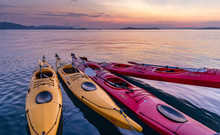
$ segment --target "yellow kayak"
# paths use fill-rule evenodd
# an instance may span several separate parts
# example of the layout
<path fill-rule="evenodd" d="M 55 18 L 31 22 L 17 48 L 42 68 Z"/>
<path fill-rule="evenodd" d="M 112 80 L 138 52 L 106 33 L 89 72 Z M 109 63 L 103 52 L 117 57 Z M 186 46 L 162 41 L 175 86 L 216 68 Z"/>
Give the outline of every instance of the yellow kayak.
<path fill-rule="evenodd" d="M 59 82 L 56 73 L 49 64 L 45 62 L 45 60 L 40 64 L 41 68 L 36 70 L 33 74 L 32 77 L 30 84 L 30 88 L 26 96 L 26 119 L 27 117 L 29 131 L 31 135 L 56 135 L 60 132 L 59 128 L 61 120 L 62 110 L 62 94 L 59 86 Z"/>
<path fill-rule="evenodd" d="M 114 102 L 104 90 L 100 87 L 91 79 L 85 74 L 77 69 L 73 68 L 71 64 L 67 65 L 65 65 L 58 67 L 57 71 L 61 78 L 72 93 L 81 101 L 89 107 L 108 120 L 115 125 L 119 127 L 131 130 L 135 130 L 139 132 L 143 131 L 142 130 L 142 127 L 126 115 Z"/>

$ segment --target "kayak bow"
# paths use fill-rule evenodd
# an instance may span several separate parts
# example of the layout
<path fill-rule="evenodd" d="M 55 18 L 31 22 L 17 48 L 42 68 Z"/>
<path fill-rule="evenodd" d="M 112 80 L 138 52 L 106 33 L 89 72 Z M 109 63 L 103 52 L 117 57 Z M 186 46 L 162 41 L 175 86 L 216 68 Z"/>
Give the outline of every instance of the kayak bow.
<path fill-rule="evenodd" d="M 63 65 L 59 66 L 58 67 L 57 71 L 61 78 L 64 82 L 68 88 L 78 99 L 89 107 L 96 112 L 108 120 L 115 125 L 125 129 L 134 130 L 140 132 L 142 131 L 142 127 L 126 115 L 113 101 L 104 90 L 100 87 L 91 79 L 84 73 L 80 71 L 76 67 L 80 66 L 78 64 L 73 62 L 72 64 Z M 59 65 L 60 58 L 59 58 L 57 54 L 57 65 Z"/>
<path fill-rule="evenodd" d="M 209 87 L 220 88 L 220 70 L 218 69 L 198 68 L 185 68 L 169 66 L 154 65 L 148 64 L 141 64 L 133 62 L 128 62 L 132 64 L 132 65 L 128 64 L 114 63 L 105 63 L 101 64 L 103 68 L 110 71 L 111 72 L 120 74 L 128 76 L 132 76 L 145 79 L 149 79 L 163 81 L 178 83 L 194 85 L 203 86 Z"/>
<path fill-rule="evenodd" d="M 43 61 L 40 61 L 40 69 L 38 69 L 33 73 L 32 78 L 30 84 L 30 88 L 26 96 L 26 116 L 28 123 L 28 128 L 31 135 L 54 135 L 61 134 L 60 128 L 61 124 L 62 116 L 62 94 L 59 86 L 59 82 L 56 73 L 49 64 L 45 61 L 45 57 L 43 57 Z"/>
<path fill-rule="evenodd" d="M 196 121 L 179 111 L 157 98 L 147 91 L 137 87 L 131 84 L 125 80 L 103 69 L 98 63 L 90 61 L 86 61 L 85 64 L 79 67 L 81 71 L 84 71 L 87 66 L 91 68 L 96 72 L 96 76 L 90 76 L 95 82 L 109 93 L 113 97 L 129 109 L 141 120 L 147 125 L 159 133 L 165 135 L 193 135 L 197 134 L 204 135 L 212 135 L 216 133 L 207 127 Z"/>

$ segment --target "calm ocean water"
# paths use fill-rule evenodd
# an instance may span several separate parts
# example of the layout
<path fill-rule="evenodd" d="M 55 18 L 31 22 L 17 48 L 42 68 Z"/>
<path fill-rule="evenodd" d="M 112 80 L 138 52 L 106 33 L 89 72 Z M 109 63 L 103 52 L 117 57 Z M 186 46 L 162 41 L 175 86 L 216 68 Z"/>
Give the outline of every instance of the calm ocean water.
<path fill-rule="evenodd" d="M 71 60 L 70 53 L 73 52 L 82 56 L 86 56 L 90 59 L 101 62 L 105 61 L 120 62 L 124 63 L 131 61 L 164 65 L 172 65 L 186 67 L 205 67 L 220 68 L 220 31 L 216 30 L 143 30 L 139 31 L 131 30 L 126 30 L 122 31 L 118 30 L 103 30 L 97 31 L 93 30 L 87 31 L 71 31 L 53 30 L 49 31 L 45 30 L 41 31 L 35 30 L 0 30 L 0 135 L 22 135 L 26 134 L 26 127 L 27 123 L 25 117 L 25 98 L 29 83 L 33 71 L 37 66 L 39 60 L 44 54 L 51 65 L 55 64 L 54 54 L 57 53 L 67 62 Z M 218 89 L 169 83 L 156 81 L 142 80 L 146 83 L 160 90 L 166 97 L 166 93 L 170 98 L 165 99 L 168 103 L 172 105 L 208 126 L 216 131 L 220 132 L 220 90 Z M 88 108 L 84 107 L 78 101 L 74 101 L 74 97 L 70 98 L 62 86 L 63 101 L 64 109 L 63 114 L 64 120 L 63 131 L 63 135 L 72 134 L 79 135 L 118 134 L 130 135 L 143 134 L 120 129 L 115 127 L 106 121 L 102 119 L 95 113 L 89 113 Z M 178 105 L 173 102 L 173 98 L 188 106 L 184 108 L 180 104 Z"/>

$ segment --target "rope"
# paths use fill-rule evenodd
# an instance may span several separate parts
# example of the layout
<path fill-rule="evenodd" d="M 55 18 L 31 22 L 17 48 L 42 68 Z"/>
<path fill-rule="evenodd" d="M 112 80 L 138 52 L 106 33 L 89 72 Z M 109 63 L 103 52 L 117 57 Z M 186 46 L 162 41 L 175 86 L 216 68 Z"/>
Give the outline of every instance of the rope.
<path fill-rule="evenodd" d="M 127 95 L 129 93 L 134 93 L 134 91 L 141 91 L 141 92 L 134 95 L 133 98 L 140 96 L 144 96 L 143 97 L 135 101 L 138 102 L 144 99 L 145 96 L 146 98 L 145 94 L 146 95 L 148 94 L 143 90 L 142 89 L 138 90 L 134 90 L 129 88 L 130 87 L 122 86 L 120 85 L 107 80 L 101 77 L 101 75 L 103 75 L 107 72 L 102 72 L 97 76 L 96 77 L 101 79 L 113 86 L 119 88 L 125 89 L 129 91 L 126 91 Z"/>
<path fill-rule="evenodd" d="M 81 98 L 86 100 L 96 106 L 103 109 L 110 110 L 114 110 L 119 112 L 121 111 L 115 108 L 110 108 L 99 105 L 91 101 L 85 97 L 83 96 L 81 96 Z"/>
<path fill-rule="evenodd" d="M 135 129 L 130 123 L 125 114 L 123 110 L 121 108 L 120 110 L 115 108 L 110 108 L 102 106 L 99 105 L 93 102 L 86 98 L 87 97 L 82 96 L 81 98 L 86 100 L 96 106 L 103 109 L 110 110 L 114 110 L 118 112 L 124 117 L 128 124 L 131 129 L 135 130 Z"/>
<path fill-rule="evenodd" d="M 62 108 L 62 106 L 63 105 L 59 104 L 59 110 L 57 114 L 56 120 L 52 126 L 45 135 L 49 134 L 49 132 L 53 129 L 56 124 L 58 119 L 58 115 Z"/>
<path fill-rule="evenodd" d="M 61 103 L 60 105 L 59 103 L 59 111 L 58 111 L 56 119 L 52 126 L 48 131 L 46 134 L 43 135 L 45 135 L 49 134 L 49 132 L 53 129 L 57 122 L 59 113 L 61 111 L 62 107 Z M 29 110 L 26 111 L 27 117 L 28 119 L 31 127 L 35 133 L 35 134 L 39 135 L 39 133 L 37 132 L 32 124 L 32 123 L 29 117 L 29 112 L 28 114 Z"/>
<path fill-rule="evenodd" d="M 49 82 L 48 80 L 44 80 L 40 79 L 42 80 L 38 80 L 33 83 L 33 87 L 35 88 L 41 86 L 41 85 L 45 85 L 54 86 L 54 81 L 50 79 L 49 78 Z"/>
<path fill-rule="evenodd" d="M 35 134 L 40 135 L 38 133 L 33 126 L 31 121 L 29 117 L 29 113 L 28 115 L 29 110 L 26 110 L 27 117 L 30 123 L 31 128 L 32 128 L 35 133 Z"/>

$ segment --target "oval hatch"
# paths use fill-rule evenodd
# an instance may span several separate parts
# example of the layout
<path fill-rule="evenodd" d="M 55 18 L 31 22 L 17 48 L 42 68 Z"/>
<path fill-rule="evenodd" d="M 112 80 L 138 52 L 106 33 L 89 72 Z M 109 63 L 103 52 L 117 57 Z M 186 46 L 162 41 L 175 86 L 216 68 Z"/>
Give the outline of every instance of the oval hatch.
<path fill-rule="evenodd" d="M 158 113 L 159 111 L 162 115 L 171 120 L 178 123 L 183 123 L 187 121 L 187 120 L 184 115 L 170 107 L 165 105 L 158 105 L 157 107 Z"/>

